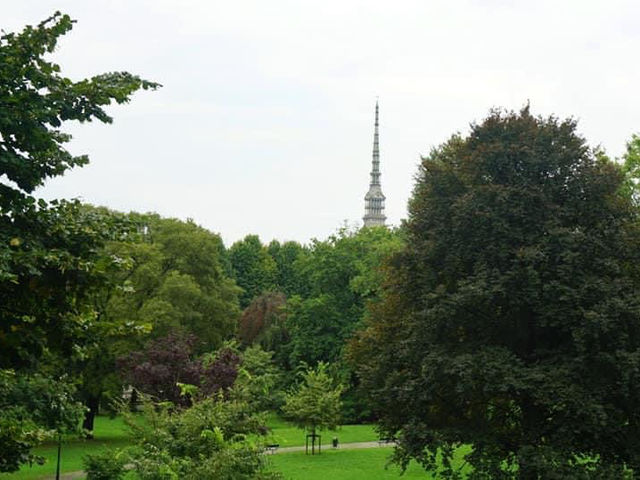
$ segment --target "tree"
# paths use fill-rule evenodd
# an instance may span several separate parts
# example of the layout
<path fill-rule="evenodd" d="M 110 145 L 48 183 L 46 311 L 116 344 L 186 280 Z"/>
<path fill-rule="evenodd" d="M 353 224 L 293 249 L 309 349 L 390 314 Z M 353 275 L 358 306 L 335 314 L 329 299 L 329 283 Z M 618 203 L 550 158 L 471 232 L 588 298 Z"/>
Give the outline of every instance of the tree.
<path fill-rule="evenodd" d="M 280 479 L 281 475 L 269 471 L 259 443 L 252 439 L 266 433 L 266 428 L 259 417 L 252 413 L 244 402 L 233 399 L 223 401 L 218 398 L 208 398 L 195 403 L 192 407 L 176 412 L 150 405 L 144 409 L 144 421 L 130 419 L 129 423 L 133 431 L 133 439 L 137 447 L 130 454 L 136 477 L 142 480 L 165 479 L 183 479 L 187 480 L 210 479 L 230 480 L 269 479 Z"/>
<path fill-rule="evenodd" d="M 631 197 L 637 206 L 640 201 L 640 195 L 638 182 L 640 181 L 640 135 L 636 134 L 633 134 L 630 141 L 626 145 L 626 151 L 622 158 L 623 162 L 623 169 L 626 175 L 626 180 L 623 185 L 622 191 Z"/>
<path fill-rule="evenodd" d="M 618 194 L 623 178 L 620 168 L 592 149 L 576 133 L 576 121 L 533 117 L 527 107 L 519 113 L 492 112 L 481 124 L 474 124 L 468 137 L 455 136 L 422 161 L 409 209 L 406 246 L 389 264 L 383 301 L 373 305 L 367 328 L 352 345 L 352 357 L 379 417 L 382 434 L 399 439 L 395 459 L 404 466 L 414 458 L 432 473 L 438 471 L 445 478 L 460 478 L 450 463 L 455 448 L 465 443 L 473 449 L 465 458 L 474 469 L 469 478 L 559 479 L 564 478 L 624 478 L 640 468 L 640 418 L 637 407 L 640 396 L 640 307 L 639 234 L 635 210 L 628 197 Z"/>
<path fill-rule="evenodd" d="M 267 247 L 268 252 L 275 262 L 277 270 L 276 280 L 277 290 L 283 293 L 288 297 L 295 295 L 305 296 L 308 292 L 308 286 L 297 265 L 308 255 L 308 249 L 296 242 L 292 241 L 281 243 L 274 239 Z"/>
<path fill-rule="evenodd" d="M 232 387 L 238 374 L 240 356 L 232 349 L 225 346 L 213 354 L 200 358 L 195 355 L 198 339 L 193 335 L 174 332 L 164 337 L 157 338 L 149 342 L 142 351 L 133 351 L 118 360 L 119 367 L 126 381 L 135 388 L 158 402 L 167 401 L 179 406 L 189 406 L 193 398 L 184 395 L 180 385 L 191 385 L 197 387 L 197 392 L 193 396 L 199 397 L 223 394 Z"/>
<path fill-rule="evenodd" d="M 93 428 L 93 420 L 105 398 L 120 396 L 122 384 L 115 367 L 116 358 L 125 356 L 131 351 L 140 351 L 148 339 L 165 337 L 175 331 L 197 335 L 196 353 L 209 352 L 219 348 L 225 339 L 233 334 L 238 313 L 238 289 L 224 273 L 220 260 L 222 245 L 220 237 L 189 221 L 162 218 L 154 214 L 121 214 L 102 208 L 84 206 L 84 210 L 98 212 L 106 216 L 117 218 L 128 225 L 127 234 L 107 243 L 102 250 L 104 256 L 113 260 L 119 268 L 108 271 L 108 284 L 96 292 L 92 297 L 97 317 L 96 327 L 84 332 L 90 347 L 76 367 L 83 377 L 80 392 L 88 409 L 85 418 L 84 428 L 90 432 Z"/>
<path fill-rule="evenodd" d="M 45 440 L 52 438 L 54 434 L 78 432 L 78 417 L 82 410 L 82 405 L 73 401 L 74 389 L 68 378 L 62 377 L 54 380 L 40 374 L 26 375 L 17 375 L 13 370 L 0 370 L 0 472 L 10 472 L 19 470 L 21 464 L 34 462 L 43 463 L 45 459 L 30 452 L 33 446 Z"/>
<path fill-rule="evenodd" d="M 72 28 L 72 20 L 66 15 L 56 13 L 36 27 L 27 26 L 20 34 L 9 33 L 0 36 L 0 174 L 5 178 L 0 181 L 0 276 L 0 333 L 1 365 L 22 366 L 34 360 L 43 349 L 70 349 L 73 345 L 73 334 L 81 317 L 87 322 L 92 313 L 78 300 L 100 280 L 97 247 L 113 234 L 110 226 L 80 214 L 78 202 L 48 202 L 33 199 L 32 192 L 48 178 L 61 175 L 71 167 L 87 164 L 87 156 L 73 156 L 63 146 L 72 138 L 58 129 L 65 121 L 74 120 L 83 122 L 95 119 L 108 123 L 112 120 L 102 107 L 112 102 L 125 103 L 136 90 L 154 88 L 158 85 L 125 72 L 103 74 L 77 83 L 59 75 L 60 67 L 44 59 L 45 55 L 53 52 L 59 38 Z"/>
<path fill-rule="evenodd" d="M 287 324 L 291 339 L 290 352 L 290 364 L 295 367 L 302 361 L 312 365 L 320 361 L 331 363 L 341 360 L 344 346 L 353 333 L 360 327 L 365 311 L 365 303 L 376 300 L 382 277 L 378 270 L 384 258 L 400 248 L 402 241 L 398 232 L 381 227 L 351 231 L 343 229 L 325 241 L 313 241 L 308 254 L 297 262 L 296 266 L 309 288 L 306 296 L 294 296 L 288 301 Z"/>
<path fill-rule="evenodd" d="M 120 277 L 119 288 L 100 299 L 99 311 L 106 318 L 125 321 L 150 328 L 152 337 L 162 337 L 175 330 L 189 332 L 200 338 L 197 347 L 200 353 L 217 349 L 234 333 L 239 312 L 238 301 L 239 290 L 225 274 L 219 257 L 222 244 L 220 237 L 189 221 L 162 218 L 155 214 L 132 214 L 127 216 L 144 234 L 137 236 L 137 241 L 123 241 L 110 243 L 107 250 L 110 255 L 127 260 L 127 265 Z"/>
<path fill-rule="evenodd" d="M 299 427 L 304 429 L 310 433 L 312 440 L 312 453 L 314 452 L 315 442 L 317 431 L 326 429 L 335 430 L 340 421 L 341 405 L 340 397 L 343 387 L 335 382 L 328 373 L 328 364 L 320 362 L 315 368 L 308 368 L 301 373 L 301 383 L 286 395 L 282 410 L 286 418 L 290 419 Z"/>
<path fill-rule="evenodd" d="M 240 304 L 242 308 L 246 308 L 252 299 L 263 293 L 276 290 L 277 274 L 277 267 L 275 262 L 261 242 L 257 235 L 247 235 L 243 240 L 235 242 L 229 250 L 229 257 L 236 282 L 243 290 L 243 292 L 240 297 Z"/>
<path fill-rule="evenodd" d="M 56 13 L 35 27 L 28 26 L 20 33 L 7 33 L 0 37 L 0 365 L 1 373 L 27 377 L 47 363 L 46 377 L 56 378 L 66 365 L 64 359 L 78 358 L 86 353 L 84 332 L 96 323 L 96 313 L 89 298 L 105 284 L 105 274 L 111 267 L 110 259 L 101 254 L 101 246 L 120 232 L 119 226 L 97 215 L 83 211 L 78 202 L 35 200 L 32 192 L 49 178 L 64 174 L 68 169 L 86 164 L 87 156 L 73 156 L 63 147 L 72 137 L 59 129 L 64 122 L 97 120 L 107 123 L 113 121 L 103 108 L 113 102 L 125 104 L 138 89 L 156 89 L 159 85 L 125 72 L 107 73 L 76 82 L 60 75 L 60 67 L 44 58 L 55 50 L 59 38 L 71 29 L 73 22 L 67 15 Z M 28 454 L 12 452 L 3 448 L 1 463 L 14 469 L 28 458 Z M 59 396 L 59 410 L 80 414 L 69 395 Z M 21 430 L 7 429 L 4 423 L 3 432 Z M 26 444 L 27 451 L 34 443 Z"/>
<path fill-rule="evenodd" d="M 270 330 L 275 329 L 280 330 L 284 321 L 286 298 L 283 293 L 275 292 L 266 292 L 253 299 L 243 312 L 239 322 L 237 335 L 242 344 L 247 345 L 251 345 L 255 343 L 271 343 L 270 334 Z"/>
<path fill-rule="evenodd" d="M 283 402 L 284 393 L 282 372 L 276 365 L 273 359 L 273 352 L 263 350 L 259 345 L 249 347 L 241 353 L 242 358 L 237 380 L 233 388 L 233 395 L 237 398 L 242 398 L 252 410 L 258 412 L 278 410 Z"/>

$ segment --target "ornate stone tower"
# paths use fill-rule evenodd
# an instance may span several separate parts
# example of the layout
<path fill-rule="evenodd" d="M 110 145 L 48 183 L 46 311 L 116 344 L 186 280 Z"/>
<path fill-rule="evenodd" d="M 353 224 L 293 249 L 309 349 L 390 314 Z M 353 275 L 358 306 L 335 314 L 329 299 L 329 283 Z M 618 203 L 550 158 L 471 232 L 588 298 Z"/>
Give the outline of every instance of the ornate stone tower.
<path fill-rule="evenodd" d="M 370 176 L 370 186 L 368 191 L 365 196 L 365 214 L 363 218 L 365 227 L 372 226 L 384 226 L 386 218 L 384 211 L 385 196 L 382 192 L 380 181 L 379 158 L 379 131 L 378 114 L 379 110 L 378 103 L 376 100 L 373 148 L 372 168 Z"/>

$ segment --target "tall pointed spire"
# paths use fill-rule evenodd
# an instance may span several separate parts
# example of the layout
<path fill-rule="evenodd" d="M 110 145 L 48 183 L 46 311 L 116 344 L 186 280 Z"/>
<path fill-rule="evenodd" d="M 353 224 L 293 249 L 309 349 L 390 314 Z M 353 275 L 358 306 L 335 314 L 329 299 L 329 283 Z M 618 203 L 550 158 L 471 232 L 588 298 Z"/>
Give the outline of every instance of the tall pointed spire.
<path fill-rule="evenodd" d="M 379 110 L 378 101 L 376 101 L 375 111 L 374 134 L 373 146 L 372 167 L 370 178 L 370 184 L 369 189 L 365 197 L 365 214 L 363 218 L 365 227 L 372 226 L 384 226 L 386 218 L 384 210 L 385 197 L 381 189 L 379 163 L 380 165 L 379 144 Z"/>

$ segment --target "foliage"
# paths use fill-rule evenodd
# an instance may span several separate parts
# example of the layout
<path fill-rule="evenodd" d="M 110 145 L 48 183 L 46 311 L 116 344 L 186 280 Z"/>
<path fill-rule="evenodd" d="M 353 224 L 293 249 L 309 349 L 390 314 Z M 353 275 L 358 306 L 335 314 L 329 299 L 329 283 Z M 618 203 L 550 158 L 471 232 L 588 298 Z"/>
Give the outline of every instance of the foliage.
<path fill-rule="evenodd" d="M 224 394 L 232 388 L 238 375 L 241 361 L 241 357 L 234 347 L 226 345 L 221 348 L 210 358 L 205 357 L 202 369 L 201 382 L 201 394 L 206 395 L 211 395 Z"/>
<path fill-rule="evenodd" d="M 262 243 L 257 235 L 247 235 L 243 240 L 235 242 L 229 250 L 229 257 L 236 282 L 243 290 L 240 296 L 240 306 L 245 309 L 254 298 L 265 292 L 276 290 L 277 270 L 276 263 Z"/>
<path fill-rule="evenodd" d="M 156 401 L 167 401 L 177 405 L 188 406 L 192 400 L 191 396 L 184 395 L 180 384 L 198 386 L 198 396 L 216 395 L 228 391 L 234 383 L 237 376 L 240 357 L 231 349 L 225 346 L 209 357 L 197 358 L 194 353 L 198 339 L 193 335 L 174 332 L 165 337 L 158 338 L 151 341 L 140 351 L 132 351 L 118 362 L 126 381 L 139 391 L 151 396 Z"/>
<path fill-rule="evenodd" d="M 37 27 L 28 26 L 20 33 L 5 33 L 0 38 L 0 103 L 0 131 L 2 138 L 0 145 L 0 170 L 13 184 L 0 184 L 1 200 L 0 206 L 4 209 L 26 201 L 28 194 L 50 177 L 62 175 L 67 169 L 88 163 L 87 156 L 73 156 L 62 146 L 72 138 L 58 129 L 65 121 L 74 120 L 82 122 L 96 119 L 108 124 L 113 120 L 102 107 L 114 101 L 121 104 L 129 101 L 131 94 L 140 89 L 155 89 L 160 85 L 139 78 L 126 72 L 116 72 L 103 74 L 76 82 L 60 75 L 60 67 L 56 64 L 45 60 L 45 56 L 54 52 L 59 38 L 71 30 L 73 22 L 69 16 L 56 12 L 53 16 L 40 23 Z"/>
<path fill-rule="evenodd" d="M 168 401 L 178 405 L 190 403 L 190 399 L 181 395 L 179 383 L 196 385 L 200 383 L 202 365 L 193 356 L 194 347 L 197 340 L 195 336 L 174 333 L 164 337 L 155 339 L 147 344 L 143 350 L 130 352 L 127 356 L 121 358 L 117 361 L 126 381 L 138 390 L 151 396 L 157 401 Z"/>
<path fill-rule="evenodd" d="M 41 458 L 31 453 L 33 447 L 44 440 L 52 438 L 55 433 L 78 432 L 78 422 L 83 410 L 81 405 L 73 401 L 74 388 L 65 377 L 53 380 L 38 374 L 28 375 L 18 375 L 12 370 L 0 370 L 0 472 L 17 471 L 22 463 L 42 462 Z"/>
<path fill-rule="evenodd" d="M 222 241 L 218 235 L 212 233 L 190 221 L 184 222 L 174 219 L 164 219 L 156 215 L 130 214 L 130 219 L 144 232 L 135 243 L 115 243 L 110 245 L 111 253 L 130 260 L 129 268 L 123 280 L 123 287 L 108 298 L 104 308 L 105 314 L 112 318 L 121 318 L 139 325 L 148 325 L 152 327 L 152 335 L 156 337 L 164 336 L 177 329 L 196 335 L 202 341 L 197 346 L 200 352 L 210 351 L 218 348 L 234 332 L 238 315 L 238 290 L 224 272 L 221 262 Z"/>
<path fill-rule="evenodd" d="M 532 117 L 527 107 L 517 114 L 494 111 L 465 138 L 454 137 L 423 160 L 410 204 L 406 247 L 391 261 L 382 302 L 373 305 L 369 325 L 352 347 L 352 357 L 379 416 L 382 435 L 399 438 L 395 459 L 404 466 L 414 458 L 432 473 L 439 469 L 443 478 L 459 478 L 450 462 L 455 448 L 464 443 L 474 448 L 466 458 L 475 471 L 468 478 L 625 478 L 625 468 L 640 469 L 639 429 L 640 369 L 639 233 L 635 221 L 636 213 L 628 198 L 618 194 L 623 177 L 620 168 L 589 148 L 577 134 L 575 121 Z"/>
<path fill-rule="evenodd" d="M 155 479 L 183 479 L 187 480 L 204 479 L 238 480 L 247 479 L 272 479 L 281 478 L 276 474 L 265 473 L 265 458 L 259 445 L 248 440 L 247 435 L 264 433 L 265 429 L 259 418 L 248 413 L 247 404 L 234 400 L 224 401 L 220 398 L 207 398 L 182 411 L 170 413 L 165 409 L 150 405 L 145 406 L 145 422 L 131 422 L 137 447 L 132 453 L 135 474 L 140 480 Z"/>
<path fill-rule="evenodd" d="M 106 450 L 98 453 L 86 455 L 83 459 L 84 469 L 87 475 L 87 480 L 119 480 L 123 478 L 125 473 L 126 457 L 123 452 L 119 451 Z"/>
<path fill-rule="evenodd" d="M 86 332 L 93 329 L 98 319 L 89 298 L 105 284 L 107 273 L 116 266 L 113 258 L 101 254 L 100 250 L 106 241 L 119 235 L 122 230 L 117 220 L 106 218 L 99 213 L 83 211 L 78 202 L 36 200 L 31 194 L 49 178 L 64 174 L 68 169 L 86 164 L 87 156 L 73 156 L 64 147 L 72 137 L 59 129 L 64 122 L 97 120 L 107 123 L 113 121 L 103 108 L 113 102 L 125 104 L 138 89 L 156 89 L 158 85 L 125 72 L 112 72 L 76 82 L 60 75 L 60 67 L 44 58 L 54 52 L 60 37 L 72 28 L 72 20 L 66 15 L 56 13 L 35 27 L 27 26 L 21 33 L 4 33 L 0 38 L 0 367 L 14 372 L 16 385 L 46 382 L 46 375 L 56 378 L 57 371 L 64 371 L 67 359 L 76 360 L 86 355 Z M 23 397 L 4 416 L 3 437 L 20 445 L 18 451 L 3 450 L 3 463 L 11 468 L 29 459 L 28 448 L 42 435 L 29 433 L 48 428 L 51 418 L 28 412 L 28 397 Z M 57 386 L 52 382 L 56 408 L 73 416 L 80 412 L 64 392 L 65 381 Z M 50 365 L 40 380 L 29 374 L 46 364 Z"/>
<path fill-rule="evenodd" d="M 308 249 L 296 242 L 292 241 L 288 241 L 281 243 L 274 239 L 267 247 L 268 252 L 275 262 L 277 270 L 276 280 L 277 290 L 283 293 L 288 297 L 295 295 L 299 295 L 304 296 L 308 294 L 308 286 L 302 273 L 297 266 L 308 254 Z"/>
<path fill-rule="evenodd" d="M 0 233 L 7 241 L 0 244 L 0 276 L 3 280 L 0 285 L 0 366 L 22 369 L 35 369 L 45 355 L 59 354 L 64 358 L 79 358 L 83 356 L 87 331 L 108 326 L 98 324 L 91 298 L 93 294 L 105 286 L 109 272 L 119 267 L 117 258 L 102 254 L 100 250 L 106 241 L 126 231 L 126 225 L 118 218 L 84 210 L 78 202 L 54 202 L 50 205 L 32 199 L 17 206 L 18 210 L 0 210 Z"/>
<path fill-rule="evenodd" d="M 92 332 L 92 350 L 81 366 L 83 374 L 82 395 L 90 409 L 86 418 L 85 428 L 91 430 L 91 418 L 97 411 L 103 397 L 118 397 L 123 387 L 115 372 L 116 358 L 125 356 L 131 351 L 142 351 L 150 333 L 150 338 L 162 338 L 174 332 L 190 333 L 198 337 L 193 354 L 207 352 L 218 349 L 226 338 L 232 335 L 238 313 L 238 289 L 226 275 L 222 264 L 223 246 L 220 237 L 189 221 L 162 218 L 157 215 L 130 213 L 124 217 L 133 230 L 126 237 L 108 243 L 104 250 L 106 255 L 118 260 L 121 268 L 109 275 L 109 288 L 102 288 L 92 297 L 102 325 L 114 325 L 109 332 Z"/>
<path fill-rule="evenodd" d="M 320 361 L 339 365 L 340 375 L 346 388 L 343 396 L 344 418 L 350 422 L 363 421 L 372 417 L 367 399 L 356 391 L 357 379 L 352 375 L 350 367 L 342 360 L 345 346 L 354 333 L 362 327 L 366 304 L 378 301 L 382 280 L 381 270 L 386 258 L 403 246 L 402 232 L 381 227 L 374 227 L 353 231 L 343 229 L 325 241 L 314 241 L 310 247 L 307 255 L 298 260 L 296 266 L 308 285 L 306 297 L 295 296 L 290 299 L 287 306 L 286 332 L 289 342 L 273 347 L 276 358 L 283 367 L 292 368 L 303 362 L 312 365 Z M 287 362 L 280 360 L 286 355 Z"/>
<path fill-rule="evenodd" d="M 243 311 L 239 321 L 237 337 L 243 345 L 251 345 L 257 342 L 268 348 L 276 342 L 286 336 L 286 331 L 284 325 L 286 296 L 278 292 L 266 292 L 253 299 L 249 305 Z"/>
<path fill-rule="evenodd" d="M 273 352 L 265 351 L 259 346 L 250 346 L 243 353 L 238 378 L 234 387 L 234 393 L 244 399 L 253 411 L 259 412 L 268 410 L 273 411 L 277 410 L 283 402 L 283 373 L 276 365 L 273 359 Z"/>
<path fill-rule="evenodd" d="M 298 426 L 314 434 L 319 430 L 327 429 L 335 430 L 340 421 L 341 404 L 340 397 L 343 389 L 342 385 L 336 385 L 335 381 L 329 376 L 327 364 L 321 362 L 314 368 L 308 368 L 301 373 L 301 384 L 285 395 L 285 403 L 282 408 L 284 415 Z"/>
<path fill-rule="evenodd" d="M 378 271 L 385 258 L 400 247 L 402 243 L 399 232 L 377 227 L 353 232 L 344 229 L 325 241 L 314 241 L 305 257 L 298 262 L 297 267 L 307 280 L 309 292 L 307 297 L 293 297 L 288 304 L 287 326 L 291 339 L 289 364 L 294 366 L 303 361 L 312 365 L 320 361 L 333 363 L 340 360 L 347 340 L 361 325 L 366 302 L 375 300 L 381 284 L 381 277 Z"/>
<path fill-rule="evenodd" d="M 623 170 L 626 174 L 626 178 L 622 188 L 623 193 L 631 197 L 635 204 L 638 205 L 640 201 L 639 183 L 640 179 L 640 135 L 634 133 L 626 146 L 626 151 L 622 158 L 623 162 Z"/>

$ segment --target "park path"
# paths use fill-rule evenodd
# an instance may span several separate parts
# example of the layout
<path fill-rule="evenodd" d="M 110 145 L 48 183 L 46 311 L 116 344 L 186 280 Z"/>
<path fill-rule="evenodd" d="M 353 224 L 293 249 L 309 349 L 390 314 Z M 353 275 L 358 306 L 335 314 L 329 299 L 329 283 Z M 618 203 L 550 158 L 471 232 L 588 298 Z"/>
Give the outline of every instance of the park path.
<path fill-rule="evenodd" d="M 342 443 L 335 449 L 330 446 L 324 445 L 322 449 L 326 451 L 329 450 L 362 449 L 373 448 L 389 446 L 393 446 L 395 443 L 389 442 L 382 443 L 377 441 L 372 441 L 370 442 L 364 442 Z M 294 446 L 290 447 L 282 447 L 277 449 L 274 453 L 283 453 L 301 451 L 305 451 L 305 446 Z"/>
<path fill-rule="evenodd" d="M 330 446 L 324 446 L 323 450 L 344 450 L 357 449 L 380 448 L 389 447 L 395 444 L 392 442 L 387 442 L 383 443 L 376 441 L 372 441 L 370 442 L 356 442 L 339 444 L 339 447 L 335 449 Z M 61 480 L 76 480 L 84 478 L 86 474 L 82 471 L 75 471 L 61 474 L 60 477 Z M 276 449 L 276 450 L 270 454 L 304 451 L 306 446 L 293 446 L 291 447 L 284 447 Z M 40 477 L 40 480 L 48 480 L 55 479 L 55 475 Z"/>

